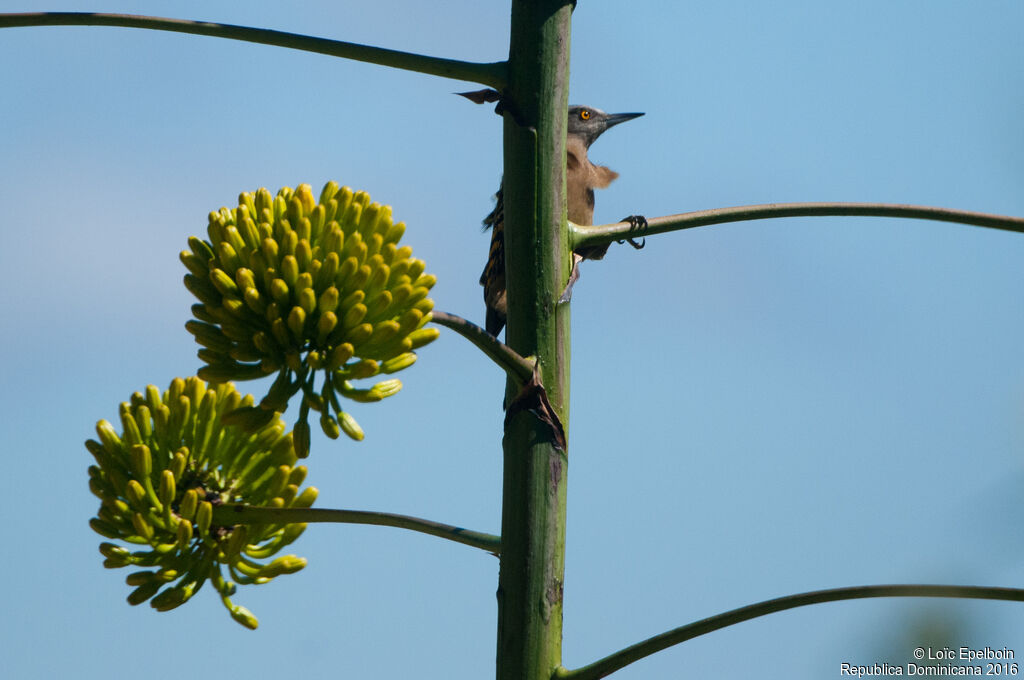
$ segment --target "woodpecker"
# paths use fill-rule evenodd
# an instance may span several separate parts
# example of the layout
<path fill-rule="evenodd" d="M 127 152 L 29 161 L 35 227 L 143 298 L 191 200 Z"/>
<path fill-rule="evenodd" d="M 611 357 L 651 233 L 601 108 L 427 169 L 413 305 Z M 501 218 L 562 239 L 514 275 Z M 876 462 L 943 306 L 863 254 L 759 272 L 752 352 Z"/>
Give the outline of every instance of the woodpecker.
<path fill-rule="evenodd" d="M 606 188 L 619 174 L 607 167 L 594 164 L 588 159 L 588 149 L 604 131 L 618 124 L 645 115 L 641 113 L 627 113 L 609 114 L 590 106 L 569 106 L 566 144 L 566 186 L 567 214 L 569 221 L 579 225 L 592 225 L 595 200 L 594 188 Z M 505 274 L 503 190 L 499 186 L 495 207 L 483 222 L 485 229 L 492 229 L 488 259 L 479 282 L 483 286 L 486 308 L 486 331 L 496 336 L 505 325 L 507 308 Z M 604 257 L 609 245 L 583 247 L 575 252 L 572 272 L 563 299 L 567 299 L 572 284 L 578 277 L 578 263 L 584 259 L 598 260 Z M 630 239 L 632 245 L 637 248 L 643 246 Z"/>

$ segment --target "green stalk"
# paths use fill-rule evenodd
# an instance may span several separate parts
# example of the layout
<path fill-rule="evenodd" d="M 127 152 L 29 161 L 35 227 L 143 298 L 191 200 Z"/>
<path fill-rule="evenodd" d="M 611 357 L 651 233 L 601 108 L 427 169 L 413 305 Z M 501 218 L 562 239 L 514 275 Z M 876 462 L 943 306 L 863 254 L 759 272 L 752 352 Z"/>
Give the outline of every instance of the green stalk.
<path fill-rule="evenodd" d="M 569 45 L 572 2 L 565 0 L 513 0 L 508 85 L 504 93 L 504 184 L 506 277 L 508 302 L 507 343 L 521 356 L 537 357 L 540 384 L 507 380 L 502 521 L 502 547 L 498 594 L 497 677 L 501 680 L 547 680 L 560 667 L 561 655 L 567 456 L 563 429 L 567 424 L 569 389 L 569 308 L 556 302 L 568 278 L 570 262 L 565 201 L 565 147 Z"/>
<path fill-rule="evenodd" d="M 129 27 L 185 33 L 232 39 L 313 52 L 455 79 L 475 82 L 500 89 L 504 87 L 505 75 L 505 62 L 477 63 L 432 57 L 405 52 L 272 30 L 209 22 L 120 14 L 63 12 L 19 13 L 0 14 L 0 28 L 63 25 L 91 25 Z"/>
<path fill-rule="evenodd" d="M 918 597 L 982 599 L 1024 602 L 1024 590 L 1014 588 L 948 585 L 882 585 L 849 587 L 815 591 L 777 598 L 739 608 L 676 628 L 626 648 L 584 667 L 573 670 L 559 669 L 555 676 L 556 680 L 599 680 L 632 663 L 672 646 L 714 631 L 765 615 L 799 607 L 828 602 L 879 597 Z"/>
<path fill-rule="evenodd" d="M 521 385 L 533 376 L 533 366 L 532 362 L 516 353 L 482 328 L 461 317 L 436 310 L 431 312 L 433 322 L 453 330 L 461 335 L 472 343 L 512 377 L 516 378 Z"/>
<path fill-rule="evenodd" d="M 808 202 L 753 205 L 703 210 L 648 219 L 646 228 L 635 229 L 627 222 L 593 226 L 569 225 L 574 248 L 606 244 L 629 237 L 639 238 L 644 236 L 732 222 L 779 218 L 819 216 L 863 216 L 908 218 L 957 223 L 1016 232 L 1024 232 L 1024 217 L 1017 217 L 927 206 L 874 203 Z"/>
<path fill-rule="evenodd" d="M 388 526 L 415 531 L 442 538 L 497 554 L 501 548 L 501 537 L 411 516 L 378 512 L 319 508 L 281 508 L 240 505 L 223 505 L 213 508 L 213 521 L 217 524 L 227 526 L 238 524 L 342 523 Z"/>

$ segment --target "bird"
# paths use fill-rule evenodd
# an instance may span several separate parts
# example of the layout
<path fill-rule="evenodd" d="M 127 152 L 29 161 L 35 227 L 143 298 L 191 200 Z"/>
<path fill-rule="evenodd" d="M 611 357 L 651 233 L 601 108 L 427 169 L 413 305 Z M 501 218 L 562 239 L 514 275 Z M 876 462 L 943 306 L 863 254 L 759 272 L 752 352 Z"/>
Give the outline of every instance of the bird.
<path fill-rule="evenodd" d="M 592 225 L 595 200 L 594 188 L 606 188 L 619 174 L 607 167 L 592 163 L 588 157 L 588 150 L 603 132 L 616 125 L 640 117 L 644 113 L 624 113 L 610 114 L 594 107 L 574 105 L 569 107 L 566 142 L 566 192 L 568 220 L 579 225 Z M 492 230 L 487 262 L 480 278 L 480 283 L 483 287 L 486 309 L 485 330 L 496 337 L 505 325 L 507 307 L 506 294 L 504 236 L 504 203 L 502 186 L 499 186 L 494 209 L 483 221 L 484 228 Z M 572 273 L 561 300 L 567 300 L 573 284 L 578 277 L 578 263 L 584 259 L 598 260 L 603 258 L 609 248 L 608 244 L 580 248 L 574 252 Z M 627 217 L 634 225 L 645 222 L 641 216 Z M 630 243 L 637 249 L 643 246 L 630 239 Z"/>

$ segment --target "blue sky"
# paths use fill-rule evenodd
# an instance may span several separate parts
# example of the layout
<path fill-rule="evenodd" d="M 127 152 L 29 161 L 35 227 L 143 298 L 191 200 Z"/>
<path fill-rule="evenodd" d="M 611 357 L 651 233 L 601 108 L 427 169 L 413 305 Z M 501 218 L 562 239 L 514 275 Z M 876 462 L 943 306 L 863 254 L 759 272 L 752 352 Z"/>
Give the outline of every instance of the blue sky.
<path fill-rule="evenodd" d="M 87 522 L 97 507 L 86 486 L 84 439 L 135 390 L 196 371 L 195 344 L 183 328 L 190 302 L 177 256 L 190 234 L 204 234 L 207 212 L 232 203 L 240 191 L 334 180 L 368 191 L 408 224 L 405 239 L 437 277 L 436 307 L 483 322 L 479 277 L 488 244 L 479 227 L 501 175 L 500 119 L 450 93 L 475 86 L 310 54 L 207 38 L 126 29 L 57 27 L 0 30 L 0 197 L 5 209 L 0 275 L 6 302 L 3 453 L 27 475 L 0 497 L 8 537 L 0 574 L 7 586 L 0 649 L 9 678 L 103 678 L 119 666 L 156 680 L 224 668 L 239 676 L 479 678 L 493 673 L 497 560 L 466 547 L 385 527 L 315 526 L 294 547 L 311 562 L 304 571 L 235 597 L 261 618 L 257 633 L 233 624 L 211 591 L 171 614 L 127 606 L 123 572 L 104 570 Z M 726 225 L 650 238 L 644 251 L 615 247 L 603 262 L 585 264 L 573 300 L 573 366 L 564 663 L 575 667 L 666 629 L 753 602 L 810 589 L 906 581 L 1021 586 L 1019 487 L 1024 481 L 1024 293 L 1019 275 L 1024 236 L 949 224 L 862 218 L 817 218 Z M 831 200 L 904 202 L 1024 216 L 1024 45 L 1020 2 L 583 2 L 573 18 L 571 102 L 648 114 L 603 136 L 590 153 L 622 174 L 597 200 L 597 220 L 767 202 Z M 460 337 L 446 331 L 404 375 L 401 395 L 354 411 L 368 435 L 364 443 L 314 441 L 309 482 L 321 488 L 319 506 L 400 512 L 496 533 L 500 520 L 502 374 Z M 841 662 L 871 663 L 912 623 L 931 616 L 954 622 L 956 644 L 1014 648 L 1024 631 L 1020 604 L 875 600 L 808 607 L 738 625 L 639 662 L 614 677 L 837 678 Z M 110 11 L 239 23 L 470 60 L 495 61 L 507 57 L 508 2 L 105 2 L 7 0 L 1 11 Z M 910 662 L 911 642 L 893 652 L 897 663 Z"/>

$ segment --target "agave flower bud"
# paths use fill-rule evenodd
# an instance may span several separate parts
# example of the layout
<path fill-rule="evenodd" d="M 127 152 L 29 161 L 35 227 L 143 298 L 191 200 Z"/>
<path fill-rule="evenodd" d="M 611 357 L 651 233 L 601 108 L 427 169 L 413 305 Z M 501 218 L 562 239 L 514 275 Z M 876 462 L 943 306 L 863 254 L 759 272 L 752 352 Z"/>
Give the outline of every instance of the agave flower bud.
<path fill-rule="evenodd" d="M 306 396 L 325 391 L 314 387 L 314 376 L 321 372 L 326 390 L 324 399 L 335 415 L 321 418 L 322 427 L 330 436 L 343 416 L 338 397 L 361 399 L 367 391 L 333 390 L 333 384 L 370 377 L 383 365 L 390 374 L 412 365 L 416 358 L 412 351 L 437 338 L 437 329 L 424 327 L 431 319 L 432 302 L 427 296 L 437 278 L 424 273 L 425 263 L 412 257 L 412 248 L 398 245 L 406 225 L 392 221 L 391 207 L 371 202 L 369 195 L 329 182 L 316 199 L 309 184 L 283 188 L 274 196 L 266 189 L 240 194 L 236 208 L 209 213 L 208 240 L 192 237 L 180 258 L 188 270 L 185 285 L 199 300 L 186 327 L 201 346 L 199 377 L 214 383 L 258 378 L 277 372 L 276 391 L 257 408 L 282 412 L 300 386 Z M 234 421 L 256 429 L 261 422 L 249 411 Z M 295 386 L 292 391 L 281 390 L 282 385 Z M 393 395 L 397 389 L 375 394 Z"/>
<path fill-rule="evenodd" d="M 237 585 L 223 576 L 225 570 L 241 584 L 257 584 L 302 568 L 306 561 L 291 555 L 272 559 L 277 552 L 300 535 L 306 525 L 224 525 L 214 518 L 214 507 L 226 503 L 276 507 L 309 507 L 317 493 L 313 486 L 298 492 L 307 470 L 298 465 L 293 438 L 273 411 L 266 419 L 238 418 L 240 425 L 221 418 L 222 413 L 254 408 L 252 396 L 241 397 L 230 382 L 210 386 L 195 377 L 186 380 L 176 379 L 162 395 L 153 385 L 121 405 L 121 420 L 126 432 L 119 433 L 111 423 L 101 420 L 97 425 L 98 439 L 85 443 L 97 464 L 89 467 L 90 487 L 102 503 L 90 526 L 104 537 L 133 544 L 134 552 L 107 541 L 99 546 L 106 567 L 144 566 L 158 571 L 135 571 L 126 580 L 134 589 L 127 598 L 131 605 L 149 601 L 157 611 L 167 611 L 187 602 L 209 578 L 235 621 L 254 629 L 257 621 L 248 611 L 228 600 Z"/>

